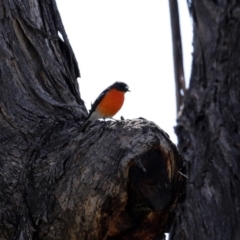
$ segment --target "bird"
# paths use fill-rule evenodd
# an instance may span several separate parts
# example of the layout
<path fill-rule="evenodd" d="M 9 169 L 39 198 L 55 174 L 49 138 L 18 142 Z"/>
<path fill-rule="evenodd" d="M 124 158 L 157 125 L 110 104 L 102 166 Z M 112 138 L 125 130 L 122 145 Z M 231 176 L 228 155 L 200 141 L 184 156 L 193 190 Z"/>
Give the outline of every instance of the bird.
<path fill-rule="evenodd" d="M 124 102 L 124 96 L 126 92 L 130 92 L 129 87 L 126 83 L 117 81 L 104 90 L 93 103 L 88 115 L 87 119 L 80 129 L 80 132 L 84 132 L 91 123 L 96 120 L 102 118 L 105 120 L 105 118 L 112 118 L 121 108 Z"/>

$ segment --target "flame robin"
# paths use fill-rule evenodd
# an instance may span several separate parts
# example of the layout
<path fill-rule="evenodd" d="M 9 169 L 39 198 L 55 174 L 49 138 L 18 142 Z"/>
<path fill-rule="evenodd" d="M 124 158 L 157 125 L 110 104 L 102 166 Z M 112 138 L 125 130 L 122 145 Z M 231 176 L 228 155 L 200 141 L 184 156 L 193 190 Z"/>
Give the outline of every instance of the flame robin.
<path fill-rule="evenodd" d="M 105 121 L 105 118 L 112 118 L 121 108 L 123 104 L 124 100 L 124 95 L 129 89 L 128 85 L 123 82 L 116 82 L 110 86 L 101 93 L 92 105 L 92 107 L 89 113 L 88 117 L 86 121 L 81 128 L 80 132 L 84 132 L 87 127 L 94 121 L 98 119 L 103 118 Z"/>

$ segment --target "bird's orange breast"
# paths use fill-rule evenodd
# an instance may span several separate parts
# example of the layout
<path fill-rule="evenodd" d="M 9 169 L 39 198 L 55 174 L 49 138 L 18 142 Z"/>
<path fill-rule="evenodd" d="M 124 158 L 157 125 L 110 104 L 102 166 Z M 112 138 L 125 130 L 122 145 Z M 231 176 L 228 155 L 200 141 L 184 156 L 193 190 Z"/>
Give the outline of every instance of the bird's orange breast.
<path fill-rule="evenodd" d="M 124 92 L 116 90 L 117 89 L 110 89 L 112 90 L 108 91 L 101 101 L 97 107 L 98 112 L 102 115 L 103 118 L 112 117 L 120 110 L 123 104 L 124 100 Z"/>

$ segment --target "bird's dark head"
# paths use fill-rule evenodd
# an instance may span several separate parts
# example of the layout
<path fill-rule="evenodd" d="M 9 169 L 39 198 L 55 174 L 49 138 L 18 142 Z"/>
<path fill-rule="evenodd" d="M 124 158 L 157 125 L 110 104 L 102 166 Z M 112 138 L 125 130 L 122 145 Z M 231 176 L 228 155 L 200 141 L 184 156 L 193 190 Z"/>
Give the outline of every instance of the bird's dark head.
<path fill-rule="evenodd" d="M 125 92 L 130 91 L 128 85 L 123 82 L 115 82 L 112 86 L 112 88 L 114 88 L 120 91 Z"/>

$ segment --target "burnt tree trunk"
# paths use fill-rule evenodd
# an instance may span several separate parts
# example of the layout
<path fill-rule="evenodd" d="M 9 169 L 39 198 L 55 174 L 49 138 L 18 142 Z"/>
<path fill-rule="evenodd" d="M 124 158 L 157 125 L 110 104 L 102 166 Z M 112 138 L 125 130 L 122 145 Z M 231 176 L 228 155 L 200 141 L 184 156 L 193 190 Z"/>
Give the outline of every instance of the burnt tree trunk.
<path fill-rule="evenodd" d="M 83 134 L 79 130 L 86 117 L 87 112 L 79 93 L 77 81 L 79 74 L 77 63 L 65 32 L 54 0 L 19 0 L 0 1 L 0 184 L 0 240 L 14 239 L 18 240 L 37 239 L 51 240 L 90 239 L 163 239 L 174 217 L 174 210 L 181 196 L 183 176 L 178 172 L 182 165 L 182 161 L 175 146 L 171 142 L 166 134 L 154 124 L 143 119 L 127 120 L 104 125 L 98 122 Z M 58 38 L 58 31 L 63 37 L 63 41 Z"/>
<path fill-rule="evenodd" d="M 178 120 L 177 132 L 179 139 L 179 146 L 186 162 L 188 179 L 186 200 L 178 211 L 178 217 L 172 230 L 171 239 L 178 240 L 192 239 L 197 240 L 209 239 L 226 240 L 240 240 L 240 215 L 239 211 L 240 201 L 240 128 L 240 50 L 240 1 L 224 1 L 192 0 L 191 9 L 193 19 L 194 33 L 193 44 L 194 48 L 191 81 L 182 113 Z"/>

